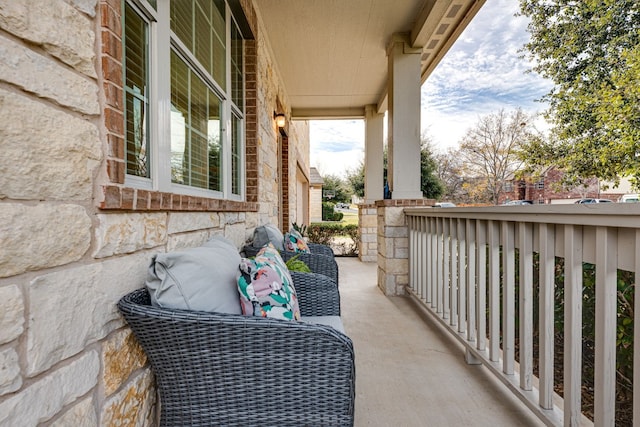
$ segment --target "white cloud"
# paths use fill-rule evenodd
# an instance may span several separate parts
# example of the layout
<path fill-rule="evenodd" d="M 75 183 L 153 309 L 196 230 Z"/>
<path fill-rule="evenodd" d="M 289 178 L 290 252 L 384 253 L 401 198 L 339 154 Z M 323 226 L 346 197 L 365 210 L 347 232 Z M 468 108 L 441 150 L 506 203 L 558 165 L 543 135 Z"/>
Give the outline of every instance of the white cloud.
<path fill-rule="evenodd" d="M 356 168 L 364 157 L 364 120 L 320 120 L 310 122 L 310 146 L 311 166 L 317 167 L 321 175 L 336 175 L 344 177 L 347 170 Z"/>
<path fill-rule="evenodd" d="M 468 129 L 472 128 L 482 116 L 496 112 L 501 109 L 510 110 L 521 107 L 527 114 L 534 114 L 542 111 L 547 107 L 538 101 L 551 87 L 550 83 L 535 73 L 529 72 L 531 65 L 522 55 L 520 51 L 528 39 L 526 18 L 513 16 L 518 10 L 518 3 L 513 0 L 497 0 L 486 3 L 422 87 L 422 127 L 432 136 L 437 147 L 444 148 L 457 145 Z"/>

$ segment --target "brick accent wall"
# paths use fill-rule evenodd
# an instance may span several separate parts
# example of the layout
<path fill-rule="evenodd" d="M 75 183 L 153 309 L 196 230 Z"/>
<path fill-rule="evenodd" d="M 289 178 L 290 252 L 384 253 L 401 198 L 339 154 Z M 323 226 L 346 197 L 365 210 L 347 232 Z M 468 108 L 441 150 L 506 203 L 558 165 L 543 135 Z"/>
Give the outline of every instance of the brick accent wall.
<path fill-rule="evenodd" d="M 282 136 L 281 160 L 282 168 L 280 179 L 282 180 L 282 207 L 281 205 L 282 212 L 282 230 L 286 232 L 289 230 L 290 213 L 289 206 L 290 208 L 289 175 L 290 171 L 289 162 L 289 139 L 286 134 Z"/>
<path fill-rule="evenodd" d="M 254 212 L 258 210 L 258 145 L 257 94 L 257 49 L 255 40 L 246 40 L 245 45 L 245 72 L 246 96 L 245 121 L 246 201 L 242 202 L 151 191 L 124 186 L 126 170 L 124 134 L 124 99 L 122 67 L 122 9 L 120 0 L 100 0 L 100 34 L 101 43 L 100 62 L 102 70 L 102 85 L 104 92 L 103 115 L 108 147 L 106 159 L 105 158 L 108 182 L 101 187 L 102 192 L 99 196 L 98 207 L 105 210 L 125 210 L 148 211 L 159 210 L 182 211 L 221 211 Z M 258 30 L 257 17 L 249 2 L 243 2 L 242 6 L 254 36 Z"/>

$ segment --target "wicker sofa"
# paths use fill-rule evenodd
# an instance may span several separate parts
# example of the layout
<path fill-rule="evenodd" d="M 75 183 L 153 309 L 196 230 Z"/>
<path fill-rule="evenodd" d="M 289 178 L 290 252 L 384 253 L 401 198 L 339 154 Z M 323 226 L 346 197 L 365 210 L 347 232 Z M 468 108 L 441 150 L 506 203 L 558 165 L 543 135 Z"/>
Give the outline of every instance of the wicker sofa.
<path fill-rule="evenodd" d="M 248 316 L 157 308 L 150 305 L 150 296 L 146 289 L 141 289 L 124 296 L 118 303 L 118 307 L 146 352 L 157 380 L 161 411 L 160 426 L 252 426 L 348 426 L 354 423 L 355 375 L 354 351 L 350 338 L 332 327 L 311 322 L 340 315 L 340 298 L 337 285 L 322 275 L 306 273 L 292 273 L 302 316 L 311 318 L 304 321 L 290 321 Z"/>

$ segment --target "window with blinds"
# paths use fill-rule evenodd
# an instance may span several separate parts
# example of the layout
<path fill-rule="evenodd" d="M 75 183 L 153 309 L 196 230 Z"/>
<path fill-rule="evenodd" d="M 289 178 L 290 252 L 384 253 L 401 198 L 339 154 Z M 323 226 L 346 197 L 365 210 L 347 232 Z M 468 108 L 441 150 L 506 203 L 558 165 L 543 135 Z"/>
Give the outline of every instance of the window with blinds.
<path fill-rule="evenodd" d="M 127 173 L 135 176 L 149 178 L 149 135 L 148 128 L 149 124 L 148 117 L 149 104 L 148 93 L 148 60 L 147 53 L 149 25 L 128 3 L 125 7 L 125 25 L 123 41 L 124 47 L 124 69 L 125 115 L 126 163 Z"/>
<path fill-rule="evenodd" d="M 244 192 L 244 41 L 225 0 L 159 0 L 152 2 L 125 0 L 124 49 L 124 73 L 126 84 L 126 120 L 127 175 L 148 178 L 149 185 L 160 190 L 241 200 Z M 157 76 L 150 75 L 150 70 L 161 70 Z M 169 16 L 168 22 L 162 22 L 161 16 Z M 156 57 L 149 57 L 150 52 L 156 53 Z"/>

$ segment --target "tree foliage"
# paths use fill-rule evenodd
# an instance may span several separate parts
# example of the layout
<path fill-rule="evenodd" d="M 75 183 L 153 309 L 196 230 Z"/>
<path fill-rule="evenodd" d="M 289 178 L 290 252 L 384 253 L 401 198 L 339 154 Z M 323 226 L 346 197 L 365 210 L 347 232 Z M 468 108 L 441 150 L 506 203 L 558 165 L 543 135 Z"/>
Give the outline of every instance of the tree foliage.
<path fill-rule="evenodd" d="M 463 188 L 464 178 L 462 174 L 463 165 L 455 149 L 450 147 L 446 152 L 434 153 L 435 168 L 434 172 L 443 187 L 443 191 L 441 195 L 442 199 L 461 201 L 464 195 Z"/>
<path fill-rule="evenodd" d="M 497 205 L 505 181 L 512 178 L 519 170 L 523 163 L 518 154 L 524 143 L 531 138 L 531 117 L 518 109 L 508 113 L 503 110 L 481 117 L 474 128 L 469 129 L 463 138 L 458 153 L 464 173 L 467 177 L 475 179 L 472 185 L 466 187 L 467 191 L 474 190 L 473 199 L 477 202 L 490 202 Z M 477 193 L 481 190 L 484 194 Z"/>
<path fill-rule="evenodd" d="M 352 194 L 354 194 L 359 197 L 364 197 L 364 186 L 365 188 L 364 179 L 364 172 L 365 174 L 364 166 L 364 162 L 361 160 L 357 168 L 348 170 L 346 176 L 346 181 L 350 188 Z"/>
<path fill-rule="evenodd" d="M 421 160 L 420 164 L 421 170 L 421 190 L 424 197 L 438 199 L 444 191 L 444 187 L 437 174 L 438 166 L 438 162 L 433 152 L 430 138 L 424 134 L 421 138 Z M 364 197 L 364 190 L 365 168 L 364 162 L 361 162 L 355 170 L 349 170 L 347 173 L 347 181 L 353 193 L 360 197 Z M 384 180 L 386 181 L 387 175 L 388 153 L 386 145 L 383 152 L 383 160 Z"/>
<path fill-rule="evenodd" d="M 431 146 L 431 142 L 429 138 L 423 135 L 421 142 L 421 157 L 420 161 L 421 171 L 421 190 L 424 197 L 438 200 L 444 191 L 444 187 L 437 175 L 438 165 Z"/>
<path fill-rule="evenodd" d="M 549 141 L 532 141 L 530 159 L 542 165 L 553 164 L 563 170 L 568 178 L 575 181 L 590 177 L 616 181 L 621 176 L 631 176 L 638 185 L 640 177 L 640 58 L 640 3 L 636 0 L 520 0 L 521 14 L 530 18 L 529 31 L 532 39 L 524 47 L 535 64 L 533 69 L 556 84 L 544 98 L 550 105 L 547 118 L 553 124 L 553 134 Z"/>
<path fill-rule="evenodd" d="M 330 174 L 323 177 L 323 200 L 328 200 L 334 203 L 350 203 L 350 194 L 348 186 L 344 180 L 336 175 Z"/>

